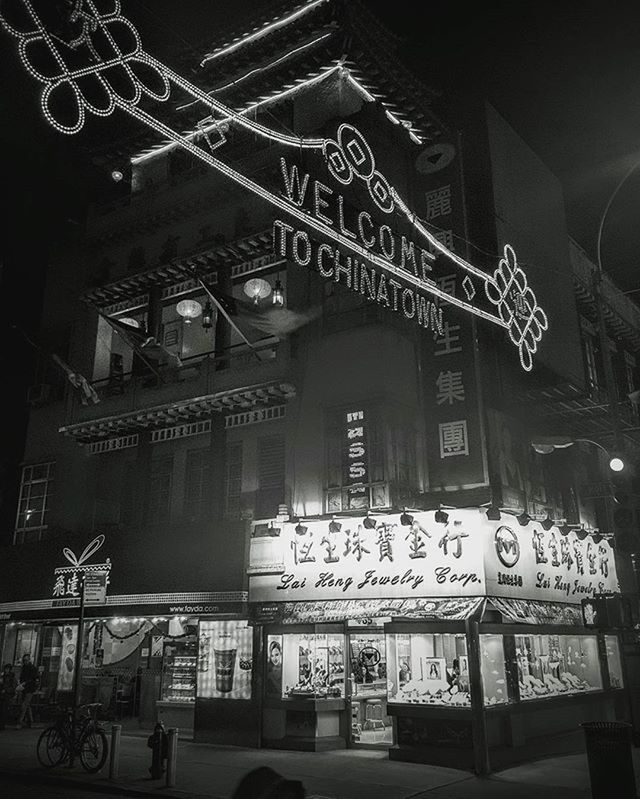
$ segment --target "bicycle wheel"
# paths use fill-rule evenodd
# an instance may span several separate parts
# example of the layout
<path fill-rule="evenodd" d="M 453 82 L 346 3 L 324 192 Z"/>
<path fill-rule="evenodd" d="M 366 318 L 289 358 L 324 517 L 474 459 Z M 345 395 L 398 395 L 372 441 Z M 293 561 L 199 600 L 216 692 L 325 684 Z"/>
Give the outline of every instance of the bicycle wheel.
<path fill-rule="evenodd" d="M 90 773 L 96 773 L 104 766 L 108 753 L 108 742 L 107 737 L 101 729 L 95 728 L 90 728 L 81 740 L 80 749 L 80 758 L 83 768 Z"/>
<path fill-rule="evenodd" d="M 37 754 L 38 760 L 43 767 L 50 768 L 60 765 L 67 759 L 67 749 L 63 734 L 58 727 L 53 726 L 44 730 L 39 737 L 37 744 Z"/>

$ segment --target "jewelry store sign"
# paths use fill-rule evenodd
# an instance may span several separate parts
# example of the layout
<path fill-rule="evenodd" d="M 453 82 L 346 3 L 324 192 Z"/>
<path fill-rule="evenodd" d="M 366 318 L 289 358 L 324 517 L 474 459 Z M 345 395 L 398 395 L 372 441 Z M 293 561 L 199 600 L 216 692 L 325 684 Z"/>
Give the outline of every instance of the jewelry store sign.
<path fill-rule="evenodd" d="M 105 536 L 99 535 L 85 547 L 82 553 L 78 556 L 68 547 L 63 548 L 63 553 L 70 565 L 54 568 L 54 580 L 52 590 L 52 607 L 72 607 L 79 606 L 84 583 L 84 600 L 86 606 L 106 605 L 106 594 L 111 567 L 111 562 L 108 557 L 103 563 L 86 563 L 104 544 Z"/>
<path fill-rule="evenodd" d="M 432 511 L 286 523 L 273 527 L 256 524 L 251 542 L 249 568 L 251 602 L 419 597 L 493 596 L 578 604 L 586 596 L 619 590 L 613 550 L 607 541 L 590 535 L 582 538 L 575 532 L 553 526 L 548 531 L 535 521 L 521 526 L 513 516 L 504 514 L 500 521 L 488 520 L 483 508 L 438 514 Z"/>

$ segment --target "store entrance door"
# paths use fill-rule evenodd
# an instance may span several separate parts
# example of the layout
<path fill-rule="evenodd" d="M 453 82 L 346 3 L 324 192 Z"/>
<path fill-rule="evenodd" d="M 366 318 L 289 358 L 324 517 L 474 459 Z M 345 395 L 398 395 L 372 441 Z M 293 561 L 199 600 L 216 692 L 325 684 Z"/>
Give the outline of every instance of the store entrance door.
<path fill-rule="evenodd" d="M 350 744 L 353 747 L 389 748 L 393 743 L 393 731 L 392 720 L 387 714 L 387 665 L 384 629 L 368 627 L 349 631 L 350 695 L 348 707 L 351 721 Z"/>

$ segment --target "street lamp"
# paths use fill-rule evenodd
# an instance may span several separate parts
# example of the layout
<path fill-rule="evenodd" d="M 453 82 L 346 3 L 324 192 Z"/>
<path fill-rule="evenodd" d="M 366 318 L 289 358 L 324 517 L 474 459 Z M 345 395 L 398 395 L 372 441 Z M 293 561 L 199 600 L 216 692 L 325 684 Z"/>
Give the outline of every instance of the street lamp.
<path fill-rule="evenodd" d="M 601 444 L 593 440 L 584 438 L 577 438 L 573 439 L 569 437 L 559 436 L 550 436 L 548 437 L 540 437 L 531 441 L 532 448 L 539 454 L 549 454 L 558 449 L 564 449 L 581 442 L 591 444 L 602 450 L 607 457 L 610 469 L 615 472 L 620 472 L 624 470 L 625 466 L 624 460 L 617 454 L 612 454 Z"/>

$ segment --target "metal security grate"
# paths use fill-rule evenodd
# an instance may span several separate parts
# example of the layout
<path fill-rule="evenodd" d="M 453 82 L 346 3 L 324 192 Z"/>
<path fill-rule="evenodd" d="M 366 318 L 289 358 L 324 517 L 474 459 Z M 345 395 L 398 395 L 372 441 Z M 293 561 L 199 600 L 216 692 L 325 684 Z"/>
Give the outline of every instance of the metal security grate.
<path fill-rule="evenodd" d="M 268 407 L 255 409 L 253 410 L 229 415 L 225 417 L 225 426 L 227 429 L 283 418 L 286 412 L 286 405 L 279 405 Z"/>
<path fill-rule="evenodd" d="M 114 451 L 137 446 L 139 442 L 139 437 L 137 433 L 131 435 L 119 437 L 102 441 L 98 441 L 87 445 L 87 451 L 90 455 Z"/>
<path fill-rule="evenodd" d="M 208 433 L 211 431 L 211 420 L 205 420 L 158 430 L 152 431 L 151 436 L 151 443 L 157 443 L 182 438 Z"/>

